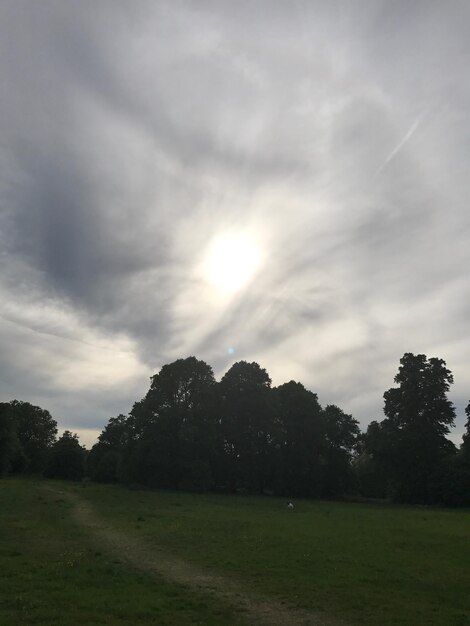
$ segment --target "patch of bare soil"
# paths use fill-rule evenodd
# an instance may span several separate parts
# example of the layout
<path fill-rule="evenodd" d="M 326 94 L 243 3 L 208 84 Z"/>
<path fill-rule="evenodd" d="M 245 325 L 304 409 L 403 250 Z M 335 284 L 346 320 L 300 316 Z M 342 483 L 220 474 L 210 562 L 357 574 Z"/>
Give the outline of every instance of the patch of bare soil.
<path fill-rule="evenodd" d="M 168 581 L 184 585 L 193 591 L 214 596 L 241 611 L 248 624 L 272 626 L 345 626 L 344 623 L 309 612 L 288 606 L 275 600 L 255 594 L 245 589 L 237 582 L 229 578 L 206 571 L 177 557 L 165 553 L 141 540 L 113 527 L 109 523 L 99 516 L 90 504 L 75 494 L 55 490 L 53 491 L 74 501 L 74 519 L 83 527 L 87 529 L 99 545 L 136 568 L 151 573 L 156 573 Z"/>

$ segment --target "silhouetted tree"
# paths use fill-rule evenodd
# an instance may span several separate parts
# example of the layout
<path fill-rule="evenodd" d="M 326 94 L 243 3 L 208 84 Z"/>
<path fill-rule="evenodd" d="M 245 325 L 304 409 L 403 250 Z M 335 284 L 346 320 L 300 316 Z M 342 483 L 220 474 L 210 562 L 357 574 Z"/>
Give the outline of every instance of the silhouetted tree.
<path fill-rule="evenodd" d="M 67 429 L 63 434 L 53 445 L 50 451 L 45 473 L 46 477 L 70 480 L 79 480 L 83 478 L 84 474 L 84 467 L 86 450 L 80 445 L 78 435 L 70 433 Z"/>
<path fill-rule="evenodd" d="M 323 494 L 328 497 L 347 493 L 351 488 L 353 480 L 352 475 L 351 459 L 353 450 L 359 435 L 358 421 L 335 405 L 328 405 L 323 411 L 323 417 L 326 439 L 325 470 Z"/>
<path fill-rule="evenodd" d="M 234 364 L 223 377 L 220 384 L 222 402 L 221 411 L 221 424 L 226 462 L 226 482 L 231 489 L 242 487 L 262 493 L 269 483 L 272 471 L 273 413 L 270 391 L 271 380 L 267 372 L 256 363 L 241 361 Z"/>
<path fill-rule="evenodd" d="M 393 496 L 393 486 L 394 466 L 398 459 L 398 452 L 395 448 L 396 439 L 394 430 L 388 419 L 381 422 L 372 421 L 367 428 L 366 432 L 359 437 L 360 444 L 357 449 L 357 454 L 353 465 L 360 493 L 366 497 L 387 498 Z"/>
<path fill-rule="evenodd" d="M 462 452 L 464 456 L 470 458 L 470 400 L 465 410 L 466 415 L 467 419 L 465 426 L 465 431 L 463 437 L 463 442 L 461 448 Z"/>
<path fill-rule="evenodd" d="M 89 471 L 92 478 L 107 482 L 130 480 L 147 485 L 173 489 L 204 490 L 216 487 L 303 496 L 338 496 L 359 487 L 361 494 L 376 497 L 390 497 L 407 502 L 437 502 L 457 506 L 469 504 L 470 488 L 470 402 L 466 409 L 467 421 L 463 444 L 459 452 L 446 437 L 454 420 L 454 408 L 446 395 L 454 378 L 443 360 L 406 353 L 401 360 L 394 387 L 385 392 L 385 420 L 371 422 L 365 433 L 360 434 L 357 421 L 334 404 L 322 409 L 315 394 L 293 380 L 272 390 L 269 374 L 256 363 L 239 362 L 234 364 L 217 385 L 210 366 L 194 357 L 178 360 L 162 367 L 159 373 L 152 377 L 150 389 L 143 399 L 135 403 L 129 415 L 111 418 L 89 456 Z M 17 435 L 20 431 L 15 406 L 10 406 L 11 413 L 3 413 L 0 404 L 0 470 L 7 471 L 19 459 L 30 465 L 30 448 L 23 454 L 23 441 L 35 440 L 22 432 L 22 441 Z M 13 444 L 17 440 L 17 451 L 12 455 Z"/>
<path fill-rule="evenodd" d="M 125 477 L 124 459 L 128 453 L 130 441 L 132 436 L 129 422 L 127 417 L 121 414 L 115 418 L 111 418 L 103 431 L 98 438 L 98 442 L 93 446 L 88 456 L 87 469 L 90 478 L 99 482 L 117 482 Z"/>
<path fill-rule="evenodd" d="M 11 403 L 0 403 L 0 477 L 6 475 L 11 471 L 14 460 L 17 459 L 21 452 L 20 444 L 17 437 L 15 420 Z"/>
<path fill-rule="evenodd" d="M 284 495 L 293 496 L 319 496 L 322 490 L 323 470 L 322 455 L 325 451 L 325 435 L 321 407 L 315 394 L 305 388 L 301 383 L 290 381 L 274 389 L 273 394 L 275 402 L 276 428 L 274 432 L 277 466 L 278 472 L 276 484 L 276 491 Z"/>
<path fill-rule="evenodd" d="M 210 366 L 194 357 L 188 357 L 163 366 L 159 373 L 152 377 L 151 387 L 144 400 L 135 405 L 131 413 L 129 422 L 133 431 L 134 442 L 130 460 L 132 477 L 148 484 L 175 489 L 182 488 L 200 490 L 211 488 L 213 482 L 212 463 L 214 452 L 216 421 L 216 383 Z"/>
<path fill-rule="evenodd" d="M 57 431 L 57 424 L 48 411 L 27 402 L 14 400 L 8 403 L 3 403 L 1 427 L 4 451 L 2 455 L 4 468 L 8 467 L 8 472 L 17 473 L 24 471 L 30 473 L 40 473 L 44 470 L 47 460 L 48 451 L 55 440 Z"/>
<path fill-rule="evenodd" d="M 463 442 L 458 453 L 451 455 L 444 460 L 440 471 L 434 484 L 435 494 L 435 500 L 442 504 L 449 506 L 470 507 L 470 401 L 465 410 L 468 419 L 465 425 L 466 430 L 463 437 Z"/>
<path fill-rule="evenodd" d="M 455 410 L 447 395 L 454 378 L 442 359 L 434 358 L 427 359 L 424 354 L 416 355 L 407 352 L 400 361 L 399 371 L 394 380 L 399 386 L 390 389 L 384 393 L 385 404 L 384 411 L 388 421 L 384 427 L 387 431 L 392 452 L 391 469 L 393 486 L 396 498 L 403 501 L 416 502 L 428 502 L 431 497 L 430 488 L 435 474 L 444 458 L 454 451 L 454 446 L 444 436 L 450 432 L 449 427 L 454 424 Z"/>

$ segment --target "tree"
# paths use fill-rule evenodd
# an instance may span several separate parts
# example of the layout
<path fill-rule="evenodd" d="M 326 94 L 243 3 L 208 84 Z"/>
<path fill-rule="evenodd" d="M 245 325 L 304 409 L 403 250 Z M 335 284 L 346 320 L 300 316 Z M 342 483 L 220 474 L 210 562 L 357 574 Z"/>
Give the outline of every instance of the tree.
<path fill-rule="evenodd" d="M 463 437 L 463 442 L 460 449 L 456 454 L 450 455 L 443 461 L 441 469 L 437 476 L 434 487 L 435 500 L 441 504 L 449 506 L 470 507 L 470 401 L 465 410 L 468 419 L 465 425 L 466 431 Z"/>
<path fill-rule="evenodd" d="M 84 465 L 86 450 L 80 445 L 78 435 L 66 430 L 63 434 L 54 444 L 51 448 L 45 474 L 48 478 L 56 478 L 70 480 L 79 480 L 83 478 L 84 474 Z"/>
<path fill-rule="evenodd" d="M 125 458 L 128 454 L 130 441 L 132 437 L 131 428 L 128 418 L 121 413 L 116 418 L 112 417 L 98 438 L 98 442 L 93 446 L 88 456 L 87 469 L 90 477 L 95 481 L 110 483 L 117 482 L 124 477 L 125 471 Z"/>
<path fill-rule="evenodd" d="M 317 496 L 321 493 L 323 477 L 322 464 L 322 454 L 325 448 L 325 437 L 321 406 L 318 401 L 317 395 L 306 389 L 301 383 L 291 381 L 275 388 L 273 392 L 276 414 L 276 421 L 277 427 L 274 433 L 274 437 L 278 456 L 277 466 L 279 470 L 277 491 L 283 495 L 294 496 Z"/>
<path fill-rule="evenodd" d="M 360 432 L 358 425 L 358 421 L 335 405 L 328 405 L 323 412 L 323 417 L 326 439 L 326 450 L 325 459 L 326 463 L 323 495 L 330 497 L 348 492 L 352 484 L 352 471 L 351 464 L 352 452 Z"/>
<path fill-rule="evenodd" d="M 234 364 L 223 377 L 220 383 L 221 401 L 221 425 L 226 463 L 225 470 L 227 484 L 232 489 L 241 487 L 262 493 L 268 485 L 272 473 L 273 425 L 273 410 L 270 392 L 271 379 L 266 371 L 254 362 L 241 361 Z"/>
<path fill-rule="evenodd" d="M 463 442 L 461 448 L 463 454 L 466 458 L 470 459 L 470 400 L 465 410 L 466 415 L 467 419 L 465 426 L 465 432 L 463 436 Z"/>
<path fill-rule="evenodd" d="M 212 464 L 214 452 L 216 421 L 216 384 L 211 367 L 204 362 L 193 357 L 188 357 L 163 366 L 159 373 L 153 376 L 150 388 L 145 398 L 134 406 L 129 421 L 134 437 L 130 462 L 132 478 L 147 484 L 168 488 L 179 489 L 205 490 L 211 487 L 213 482 Z"/>
<path fill-rule="evenodd" d="M 386 427 L 392 452 L 390 467 L 395 496 L 399 500 L 413 502 L 428 502 L 431 498 L 431 488 L 433 477 L 444 458 L 453 452 L 454 446 L 445 438 L 454 422 L 455 410 L 447 395 L 453 380 L 453 376 L 442 359 L 434 358 L 427 359 L 426 355 L 407 353 L 401 359 L 398 373 L 393 380 L 399 385 L 384 392 L 384 412 L 388 421 Z"/>
<path fill-rule="evenodd" d="M 16 432 L 16 426 L 12 407 L 10 403 L 0 403 L 0 477 L 7 475 L 11 471 L 14 460 L 20 455 L 20 446 Z"/>
<path fill-rule="evenodd" d="M 31 473 L 40 473 L 44 470 L 47 460 L 48 451 L 56 439 L 57 429 L 57 424 L 48 411 L 27 402 L 14 400 L 9 403 L 10 408 L 9 413 L 12 424 L 11 431 L 11 436 L 14 441 L 15 453 L 10 458 L 9 464 L 13 473 L 24 471 Z"/>
<path fill-rule="evenodd" d="M 394 446 L 396 439 L 389 420 L 384 420 L 380 423 L 374 420 L 368 426 L 366 432 L 359 437 L 358 454 L 354 461 L 354 468 L 360 493 L 367 497 L 382 498 L 391 497 L 393 493 L 391 478 L 393 476 L 394 460 L 398 458 L 398 453 Z"/>

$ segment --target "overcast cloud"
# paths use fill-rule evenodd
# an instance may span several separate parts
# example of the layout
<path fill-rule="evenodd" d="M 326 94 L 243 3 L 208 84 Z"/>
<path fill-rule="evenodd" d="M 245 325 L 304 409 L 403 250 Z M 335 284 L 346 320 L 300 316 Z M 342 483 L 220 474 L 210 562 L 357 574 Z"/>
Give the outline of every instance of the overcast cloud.
<path fill-rule="evenodd" d="M 368 2 L 208 1 L 0 0 L 0 400 L 24 399 L 49 409 L 62 428 L 73 429 L 88 445 L 111 416 L 127 411 L 148 389 L 149 377 L 165 363 L 192 354 L 209 362 L 219 378 L 236 359 L 255 360 L 268 370 L 275 385 L 295 378 L 317 393 L 322 404 L 335 403 L 365 424 L 382 416 L 382 393 L 392 385 L 401 356 L 408 351 L 444 358 L 456 378 L 451 394 L 460 415 L 452 439 L 459 441 L 463 428 L 463 409 L 470 397 L 470 279 L 470 71 L 470 4 L 466 2 Z M 234 234 L 254 242 L 260 255 L 256 272 L 243 288 L 229 293 L 212 285 L 202 270 L 213 238 Z"/>

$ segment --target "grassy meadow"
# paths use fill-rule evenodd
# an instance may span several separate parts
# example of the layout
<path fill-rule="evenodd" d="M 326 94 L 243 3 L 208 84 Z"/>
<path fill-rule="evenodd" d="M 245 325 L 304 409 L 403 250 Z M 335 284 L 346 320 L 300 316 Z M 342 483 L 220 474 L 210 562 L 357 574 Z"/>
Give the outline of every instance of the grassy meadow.
<path fill-rule="evenodd" d="M 150 551 L 162 551 L 204 570 L 237 581 L 243 589 L 295 609 L 309 611 L 342 624 L 463 626 L 470 623 L 470 511 L 333 502 L 297 501 L 295 511 L 288 511 L 283 500 L 268 497 L 189 494 L 133 490 L 112 486 L 9 479 L 0 481 L 0 624 L 235 624 L 250 623 L 241 611 L 231 608 L 221 596 L 165 580 L 164 576 L 139 569 L 98 543 L 89 527 L 81 526 L 72 512 L 77 501 L 84 502 L 111 528 L 144 544 Z"/>
<path fill-rule="evenodd" d="M 44 489 L 44 482 L 13 480 L 0 480 L 0 625 L 7 626 L 40 624 L 71 626 L 80 624 L 90 626 L 101 624 L 112 625 L 155 624 L 168 626 L 179 625 L 211 625 L 239 623 L 231 611 L 216 601 L 200 597 L 181 586 L 166 583 L 163 579 L 129 567 L 117 555 L 104 553 L 72 519 L 71 512 L 72 505 L 64 498 Z"/>

